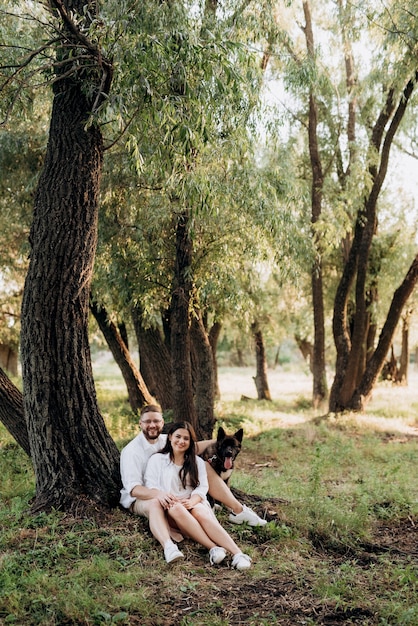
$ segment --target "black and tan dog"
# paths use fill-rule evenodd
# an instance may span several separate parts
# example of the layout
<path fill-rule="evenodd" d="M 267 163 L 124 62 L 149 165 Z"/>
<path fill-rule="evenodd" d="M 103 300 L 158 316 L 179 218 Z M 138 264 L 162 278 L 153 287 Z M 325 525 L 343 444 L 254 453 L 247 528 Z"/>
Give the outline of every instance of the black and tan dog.
<path fill-rule="evenodd" d="M 232 474 L 234 467 L 234 461 L 241 450 L 241 446 L 243 437 L 243 428 L 240 429 L 232 435 L 227 435 L 222 427 L 219 427 L 216 442 L 208 446 L 201 455 L 204 460 L 209 462 L 218 475 L 227 483 Z"/>

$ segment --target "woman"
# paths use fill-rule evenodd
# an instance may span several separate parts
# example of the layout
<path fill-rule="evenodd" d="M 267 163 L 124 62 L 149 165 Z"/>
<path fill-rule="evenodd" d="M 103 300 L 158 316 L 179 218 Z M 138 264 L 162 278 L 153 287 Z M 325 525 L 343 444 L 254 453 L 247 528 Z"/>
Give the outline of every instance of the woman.
<path fill-rule="evenodd" d="M 187 422 L 179 422 L 172 425 L 169 430 L 166 444 L 162 450 L 149 459 L 145 473 L 145 486 L 159 490 L 158 500 L 165 510 L 170 524 L 176 525 L 182 534 L 191 538 L 208 549 L 211 564 L 219 564 L 225 559 L 228 550 L 233 556 L 232 566 L 239 570 L 247 570 L 251 565 L 251 558 L 243 553 L 216 518 L 206 498 L 208 487 L 205 463 L 195 452 L 196 437 L 192 425 Z M 172 546 L 164 546 L 165 553 L 169 549 L 177 550 L 177 546 L 173 542 Z"/>

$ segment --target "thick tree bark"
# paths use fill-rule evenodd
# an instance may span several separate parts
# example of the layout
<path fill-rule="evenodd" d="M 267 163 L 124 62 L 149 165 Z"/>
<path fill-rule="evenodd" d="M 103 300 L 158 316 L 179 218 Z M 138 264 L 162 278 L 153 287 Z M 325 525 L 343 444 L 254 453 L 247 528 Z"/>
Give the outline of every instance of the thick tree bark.
<path fill-rule="evenodd" d="M 140 370 L 142 376 L 151 394 L 156 397 L 163 410 L 167 410 L 173 407 L 172 395 L 171 374 L 171 359 L 170 352 L 158 328 L 144 328 L 142 312 L 138 306 L 132 308 L 131 315 L 139 348 Z"/>
<path fill-rule="evenodd" d="M 271 395 L 269 390 L 267 372 L 267 363 L 263 337 L 262 332 L 257 322 L 254 322 L 251 327 L 254 339 L 256 358 L 256 375 L 254 379 L 257 392 L 257 400 L 271 400 Z"/>
<path fill-rule="evenodd" d="M 177 217 L 176 232 L 176 257 L 170 311 L 171 359 L 172 367 L 173 415 L 173 420 L 188 420 L 198 431 L 197 415 L 194 404 L 191 359 L 191 349 L 189 328 L 190 324 L 190 317 L 189 313 L 192 283 L 191 276 L 192 242 L 189 232 L 189 210 L 185 210 Z"/>
<path fill-rule="evenodd" d="M 21 392 L 10 380 L 0 367 L 0 420 L 19 445 L 21 446 L 28 456 L 30 456 L 30 446 L 28 432 L 26 422 L 24 415 L 23 402 L 23 397 Z"/>
<path fill-rule="evenodd" d="M 129 404 L 134 412 L 138 412 L 145 404 L 153 404 L 155 400 L 149 391 L 137 367 L 134 362 L 117 326 L 109 319 L 106 309 L 93 300 L 90 300 L 90 309 L 98 324 L 104 336 L 110 350 L 121 372 L 127 388 Z"/>
<path fill-rule="evenodd" d="M 195 355 L 196 368 L 195 379 L 195 402 L 198 426 L 197 433 L 199 439 L 208 439 L 212 437 L 213 430 L 215 422 L 214 411 L 214 381 L 213 356 L 211 347 L 208 336 L 201 317 L 194 316 L 191 323 L 190 333 L 191 339 L 192 349 Z"/>
<path fill-rule="evenodd" d="M 36 480 L 36 495 L 32 510 L 69 507 L 82 495 L 110 506 L 118 503 L 120 484 L 118 451 L 106 428 L 98 408 L 93 379 L 88 337 L 89 292 L 97 239 L 98 197 L 103 154 L 102 138 L 99 128 L 94 124 L 87 128 L 87 120 L 97 98 L 87 99 L 85 80 L 93 89 L 106 90 L 105 83 L 96 86 L 80 69 L 81 73 L 54 83 L 54 97 L 45 162 L 36 193 L 30 238 L 31 246 L 30 264 L 25 284 L 22 308 L 21 350 L 25 413 Z M 55 2 L 65 26 L 66 40 L 62 53 L 80 44 L 77 26 L 73 24 L 62 2 Z M 103 60 L 92 46 L 85 49 L 104 76 L 112 68 L 103 66 Z M 86 2 L 72 3 L 71 9 L 90 8 Z"/>

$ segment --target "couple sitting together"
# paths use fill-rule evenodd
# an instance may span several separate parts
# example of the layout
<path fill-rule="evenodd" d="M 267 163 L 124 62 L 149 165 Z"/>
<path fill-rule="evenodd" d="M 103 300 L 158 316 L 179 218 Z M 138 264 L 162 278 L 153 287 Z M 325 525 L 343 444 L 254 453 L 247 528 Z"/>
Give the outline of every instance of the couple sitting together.
<path fill-rule="evenodd" d="M 229 521 L 238 524 L 247 523 L 252 526 L 262 526 L 267 523 L 248 507 L 239 503 L 228 487 L 211 466 L 198 456 L 214 440 L 197 442 L 192 426 L 187 422 L 180 422 L 172 425 L 167 435 L 162 433 L 164 422 L 161 409 L 158 405 L 147 405 L 141 411 L 139 424 L 141 431 L 121 452 L 121 476 L 123 485 L 120 502 L 123 507 L 148 519 L 151 532 L 163 547 L 167 564 L 185 558 L 175 542 L 181 541 L 185 535 L 208 549 L 211 564 L 221 564 L 229 551 L 232 555 L 232 567 L 242 571 L 251 567 L 251 558 L 243 553 L 224 528 L 220 525 L 207 500 L 207 493 L 230 509 Z"/>

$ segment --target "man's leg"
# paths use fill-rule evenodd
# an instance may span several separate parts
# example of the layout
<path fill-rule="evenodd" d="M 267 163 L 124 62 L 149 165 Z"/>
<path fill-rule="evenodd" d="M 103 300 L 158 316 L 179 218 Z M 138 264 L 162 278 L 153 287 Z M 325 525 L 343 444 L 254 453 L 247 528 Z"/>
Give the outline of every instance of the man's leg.
<path fill-rule="evenodd" d="M 223 504 L 235 514 L 241 513 L 243 510 L 243 506 L 235 497 L 228 486 L 215 471 L 212 467 L 210 463 L 206 462 L 206 466 L 209 486 L 209 493 L 213 499 Z"/>
<path fill-rule="evenodd" d="M 242 505 L 235 497 L 228 486 L 215 471 L 210 464 L 206 462 L 209 490 L 208 490 L 213 499 L 217 500 L 232 511 L 229 517 L 229 521 L 236 524 L 241 524 L 245 522 L 252 526 L 263 526 L 267 524 L 267 520 L 261 518 L 251 509 L 245 505 Z"/>

